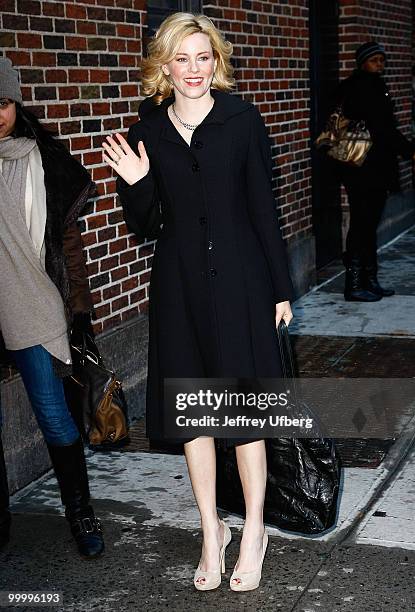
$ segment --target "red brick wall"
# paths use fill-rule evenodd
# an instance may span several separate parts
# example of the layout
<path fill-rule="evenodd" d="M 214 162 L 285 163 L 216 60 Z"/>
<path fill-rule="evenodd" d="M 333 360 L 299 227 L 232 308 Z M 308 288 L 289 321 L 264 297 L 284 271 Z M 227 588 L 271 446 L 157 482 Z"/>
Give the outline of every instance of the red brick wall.
<path fill-rule="evenodd" d="M 407 137 L 411 137 L 411 110 L 412 106 L 411 73 L 413 58 L 414 9 L 413 0 L 340 0 L 341 9 L 340 16 L 340 45 L 341 77 L 345 78 L 355 68 L 354 51 L 358 45 L 370 40 L 375 40 L 384 46 L 388 56 L 387 68 L 385 76 L 396 104 L 396 115 L 403 132 Z M 401 185 L 404 190 L 412 186 L 412 169 L 411 162 L 401 162 Z"/>
<path fill-rule="evenodd" d="M 0 44 L 21 72 L 25 104 L 36 103 L 36 112 L 68 140 L 70 148 L 91 171 L 94 179 L 98 181 L 99 197 L 91 214 L 85 217 L 84 241 L 88 258 L 88 266 L 98 321 L 96 326 L 98 332 L 146 310 L 149 273 L 152 255 L 152 245 L 138 245 L 132 236 L 128 236 L 114 197 L 114 179 L 101 162 L 100 146 L 105 134 L 127 127 L 136 117 L 138 86 L 137 66 L 140 58 L 145 8 L 145 0 L 84 0 L 76 2 L 47 2 L 43 0 L 3 0 Z M 204 10 L 235 45 L 235 59 L 238 92 L 257 104 L 266 120 L 272 136 L 277 166 L 275 184 L 278 189 L 283 233 L 288 239 L 311 231 L 310 176 L 310 159 L 308 145 L 308 32 L 306 0 L 294 0 L 288 3 L 230 1 L 205 4 Z"/>
<path fill-rule="evenodd" d="M 84 239 L 91 285 L 97 316 L 96 331 L 101 331 L 137 314 L 138 310 L 146 307 L 147 289 L 152 248 L 138 245 L 133 237 L 128 236 L 114 193 L 114 176 L 103 164 L 100 147 L 104 136 L 116 130 L 124 130 L 136 119 L 138 102 L 138 67 L 141 51 L 141 43 L 146 11 L 146 0 L 82 0 L 61 2 L 40 0 L 1 0 L 0 47 L 20 70 L 25 105 L 33 108 L 38 116 L 57 131 L 67 142 L 69 148 L 90 171 L 98 186 L 98 197 L 93 208 L 83 221 Z"/>
<path fill-rule="evenodd" d="M 99 196 L 92 211 L 84 219 L 84 239 L 91 285 L 97 314 L 96 331 L 102 331 L 146 310 L 148 301 L 148 285 L 153 249 L 153 244 L 138 244 L 126 231 L 114 192 L 114 176 L 102 162 L 100 146 L 105 135 L 116 130 L 125 130 L 136 118 L 138 102 L 138 70 L 146 13 L 146 0 L 68 0 L 61 2 L 41 0 L 1 0 L 0 47 L 21 71 L 24 99 L 27 106 L 36 105 L 36 113 L 66 140 L 71 151 L 88 167 L 97 183 Z M 310 149 L 309 144 L 309 87 L 308 0 L 277 0 L 273 2 L 250 0 L 213 0 L 205 3 L 203 9 L 234 45 L 234 64 L 236 68 L 237 92 L 257 104 L 267 123 L 273 144 L 273 153 L 276 164 L 275 185 L 284 237 L 289 241 L 312 232 Z M 372 36 L 384 43 L 390 56 L 389 81 L 396 99 L 399 119 L 408 133 L 410 105 L 411 0 L 366 1 L 360 0 L 341 0 L 340 32 L 342 77 L 353 67 L 353 52 L 357 44 Z M 410 181 L 410 164 L 402 166 L 404 183 L 408 188 Z"/>
<path fill-rule="evenodd" d="M 288 2 L 274 2 L 237 0 L 215 1 L 204 2 L 203 9 L 205 14 L 213 19 L 217 26 L 234 45 L 234 61 L 237 92 L 257 105 L 268 126 L 273 143 L 273 153 L 276 164 L 275 185 L 280 213 L 280 222 L 284 237 L 289 240 L 311 232 L 311 174 L 309 140 L 309 79 L 308 12 L 306 0 L 292 0 Z"/>

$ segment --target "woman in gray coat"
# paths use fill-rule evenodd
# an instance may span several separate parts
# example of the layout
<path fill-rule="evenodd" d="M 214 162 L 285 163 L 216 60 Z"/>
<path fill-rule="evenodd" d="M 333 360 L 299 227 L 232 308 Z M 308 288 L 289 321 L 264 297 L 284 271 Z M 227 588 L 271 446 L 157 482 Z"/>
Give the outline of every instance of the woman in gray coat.
<path fill-rule="evenodd" d="M 104 159 L 119 175 L 118 188 L 128 227 L 140 237 L 158 237 L 152 268 L 150 295 L 150 336 L 147 396 L 147 435 L 154 440 L 167 440 L 171 437 L 164 427 L 166 415 L 163 399 L 163 379 L 168 378 L 279 377 L 281 373 L 276 327 L 283 316 L 287 324 L 292 316 L 289 302 L 292 292 L 285 251 L 278 224 L 271 184 L 272 166 L 268 137 L 261 115 L 251 103 L 228 93 L 233 85 L 230 57 L 232 46 L 225 42 L 208 17 L 179 13 L 165 20 L 149 46 L 149 55 L 142 65 L 142 91 L 148 98 L 140 107 L 140 121 L 130 128 L 127 143 L 119 133 L 104 144 Z M 201 560 L 193 581 L 198 590 L 209 590 L 218 587 L 225 548 L 230 539 L 229 529 L 217 516 L 215 490 L 215 450 L 213 437 L 195 437 L 189 428 L 184 448 L 195 497 L 200 511 L 204 538 Z M 233 590 L 249 590 L 258 587 L 267 540 L 262 517 L 267 473 L 264 440 L 249 441 L 229 438 L 226 443 L 235 445 L 246 505 L 246 516 L 239 558 L 230 585 Z"/>
<path fill-rule="evenodd" d="M 72 330 L 73 341 L 85 331 L 91 331 L 92 304 L 83 256 L 80 230 L 76 222 L 94 189 L 91 179 L 84 167 L 71 156 L 63 144 L 54 138 L 22 104 L 22 97 L 17 74 L 8 58 L 0 58 L 0 265 L 2 285 L 0 296 L 0 347 L 7 349 L 5 356 L 0 349 L 0 364 L 9 356 L 19 370 L 35 415 L 44 437 L 59 486 L 67 520 L 81 556 L 90 560 L 102 554 L 104 545 L 101 526 L 90 503 L 88 477 L 82 440 L 68 406 L 62 379 L 71 374 L 71 358 L 68 331 Z M 6 468 L 0 437 L 0 547 L 8 542 L 11 523 Z M 0 414 L 0 436 L 2 423 Z"/>

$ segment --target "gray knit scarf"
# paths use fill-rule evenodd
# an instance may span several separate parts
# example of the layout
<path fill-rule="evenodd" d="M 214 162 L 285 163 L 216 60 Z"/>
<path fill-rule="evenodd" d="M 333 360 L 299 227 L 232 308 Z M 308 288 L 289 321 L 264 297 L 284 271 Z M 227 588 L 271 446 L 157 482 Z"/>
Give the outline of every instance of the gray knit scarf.
<path fill-rule="evenodd" d="M 36 143 L 35 139 L 6 137 L 0 140 L 0 158 L 3 159 L 3 167 L 2 171 L 3 177 L 7 186 L 18 205 L 19 210 L 24 210 L 24 204 L 29 153 L 35 148 Z M 4 199 L 6 195 L 2 181 L 0 181 L 0 198 Z"/>
<path fill-rule="evenodd" d="M 0 138 L 0 157 L 3 161 L 0 176 L 0 266 L 2 278 L 2 290 L 0 294 L 0 326 L 6 346 L 10 350 L 17 350 L 40 344 L 48 348 L 50 343 L 62 338 L 66 341 L 61 351 L 66 362 L 69 355 L 69 349 L 66 332 L 67 328 L 63 302 L 57 288 L 47 274 L 32 241 L 25 219 L 25 195 L 29 157 L 37 141 L 25 138 Z"/>

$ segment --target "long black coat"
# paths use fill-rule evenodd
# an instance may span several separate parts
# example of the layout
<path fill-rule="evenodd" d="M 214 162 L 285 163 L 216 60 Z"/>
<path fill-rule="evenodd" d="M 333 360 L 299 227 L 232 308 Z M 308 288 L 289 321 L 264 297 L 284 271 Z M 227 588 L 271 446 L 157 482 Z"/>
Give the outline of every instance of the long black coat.
<path fill-rule="evenodd" d="M 166 440 L 163 430 L 163 377 L 277 377 L 281 375 L 279 351 L 275 326 L 275 303 L 292 299 L 293 294 L 284 245 L 281 237 L 271 183 L 272 160 L 266 128 L 258 111 L 252 104 L 236 96 L 213 89 L 214 107 L 194 132 L 190 146 L 185 142 L 168 117 L 167 110 L 174 98 L 167 98 L 158 106 L 151 101 L 140 109 L 140 121 L 129 129 L 128 142 L 136 152 L 138 140 L 143 140 L 149 157 L 151 170 L 145 178 L 130 186 L 119 178 L 118 189 L 128 227 L 141 237 L 153 235 L 160 207 L 163 226 L 156 245 L 151 273 L 149 317 L 150 329 L 147 393 L 147 435 L 154 440 Z"/>
<path fill-rule="evenodd" d="M 371 136 L 373 144 L 364 163 L 359 167 L 354 167 L 338 162 L 337 166 L 342 182 L 346 185 L 365 190 L 382 189 L 395 191 L 399 190 L 399 178 L 398 155 L 406 159 L 410 159 L 415 149 L 414 145 L 399 131 L 394 113 L 394 104 L 385 81 L 380 74 L 369 72 L 359 69 L 341 83 L 336 93 L 336 103 L 342 102 L 345 116 L 351 119 L 364 119 Z"/>

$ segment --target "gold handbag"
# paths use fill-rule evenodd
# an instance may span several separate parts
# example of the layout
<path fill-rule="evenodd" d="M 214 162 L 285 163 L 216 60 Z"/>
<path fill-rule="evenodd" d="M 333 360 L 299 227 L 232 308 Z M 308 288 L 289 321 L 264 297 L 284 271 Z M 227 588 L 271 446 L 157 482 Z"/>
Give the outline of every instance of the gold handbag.
<path fill-rule="evenodd" d="M 365 124 L 364 120 L 353 120 L 346 118 L 340 105 L 330 116 L 326 126 L 315 142 L 316 148 L 327 147 L 327 154 L 335 160 L 355 166 L 361 166 L 364 162 L 372 144 L 371 136 Z"/>

